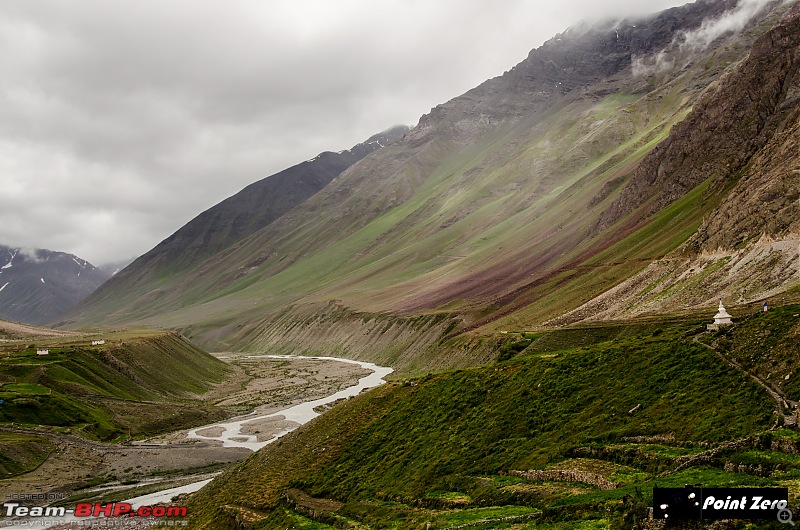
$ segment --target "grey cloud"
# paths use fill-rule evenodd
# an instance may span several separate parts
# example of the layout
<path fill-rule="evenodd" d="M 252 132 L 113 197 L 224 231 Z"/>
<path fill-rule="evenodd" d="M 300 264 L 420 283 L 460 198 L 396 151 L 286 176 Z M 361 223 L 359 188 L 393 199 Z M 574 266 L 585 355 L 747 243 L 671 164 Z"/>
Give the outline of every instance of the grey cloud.
<path fill-rule="evenodd" d="M 775 4 L 777 0 L 741 0 L 735 7 L 716 18 L 705 20 L 697 30 L 680 33 L 667 48 L 649 56 L 636 57 L 632 58 L 632 71 L 634 76 L 644 76 L 655 75 L 679 67 L 683 67 L 691 61 L 694 54 L 708 47 L 712 42 L 726 33 L 740 31 L 769 4 Z M 787 4 L 795 0 L 782 0 L 782 4 Z"/>
<path fill-rule="evenodd" d="M 680 51 L 691 52 L 704 49 L 723 34 L 742 30 L 750 20 L 765 8 L 767 4 L 774 3 L 774 0 L 740 0 L 739 4 L 733 9 L 716 19 L 704 21 L 701 27 L 694 31 L 684 33 L 679 40 Z M 793 0 L 783 0 L 787 3 Z"/>

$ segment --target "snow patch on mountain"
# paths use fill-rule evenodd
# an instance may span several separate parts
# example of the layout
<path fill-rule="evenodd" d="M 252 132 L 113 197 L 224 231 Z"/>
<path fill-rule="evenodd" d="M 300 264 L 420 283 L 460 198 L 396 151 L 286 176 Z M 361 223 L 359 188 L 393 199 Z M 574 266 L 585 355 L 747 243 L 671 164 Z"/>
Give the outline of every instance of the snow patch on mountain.
<path fill-rule="evenodd" d="M 8 263 L 7 263 L 2 267 L 0 267 L 0 269 L 8 269 L 12 267 L 13 261 L 16 256 L 18 252 L 15 251 L 12 255 L 11 253 L 11 257 Z"/>

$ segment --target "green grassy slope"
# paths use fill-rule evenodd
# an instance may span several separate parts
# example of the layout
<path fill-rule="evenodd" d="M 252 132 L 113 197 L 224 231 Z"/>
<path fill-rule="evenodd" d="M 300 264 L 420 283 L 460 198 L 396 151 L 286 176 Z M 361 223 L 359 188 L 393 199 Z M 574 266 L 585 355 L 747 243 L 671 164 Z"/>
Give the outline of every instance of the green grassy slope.
<path fill-rule="evenodd" d="M 7 478 L 33 470 L 45 460 L 55 449 L 52 440 L 41 436 L 21 434 L 0 433 L 0 479 Z"/>
<path fill-rule="evenodd" d="M 28 341 L 3 343 L 0 353 L 0 424 L 26 428 L 53 428 L 92 439 L 107 440 L 175 429 L 184 424 L 195 424 L 221 417 L 224 413 L 198 401 L 198 396 L 224 377 L 228 370 L 225 364 L 199 349 L 175 332 L 143 332 L 111 333 L 103 336 L 107 344 L 92 347 L 90 337 L 37 338 L 34 345 Z M 49 349 L 49 355 L 37 355 L 37 349 Z"/>
<path fill-rule="evenodd" d="M 172 275 L 182 276 L 188 270 L 202 263 L 205 259 L 264 227 L 318 191 L 355 162 L 384 145 L 392 143 L 407 131 L 407 126 L 397 126 L 373 136 L 350 149 L 337 153 L 325 152 L 312 159 L 301 163 L 251 184 L 239 192 L 203 212 L 147 253 L 139 258 L 92 294 L 88 303 L 110 296 L 117 299 L 129 300 L 142 290 L 140 286 L 157 284 Z"/>
<path fill-rule="evenodd" d="M 631 522 L 649 502 L 653 485 L 676 486 L 691 482 L 709 485 L 781 485 L 789 487 L 795 504 L 800 496 L 800 446 L 795 431 L 766 431 L 775 420 L 773 399 L 747 375 L 723 362 L 713 351 L 692 339 L 705 328 L 699 323 L 675 323 L 656 328 L 649 324 L 587 330 L 527 336 L 528 347 L 513 359 L 484 367 L 436 374 L 390 384 L 339 405 L 319 419 L 238 464 L 198 493 L 191 503 L 195 528 L 235 528 L 234 517 L 247 513 L 258 523 L 253 528 L 303 527 L 327 528 L 326 524 L 361 524 L 373 528 L 439 528 L 501 516 L 532 516 L 531 525 L 547 523 L 553 528 L 632 528 Z M 571 479 L 508 476 L 509 471 L 530 469 L 583 471 Z M 748 347 L 743 339 L 764 323 L 752 318 L 730 333 L 731 349 Z M 798 305 L 771 316 L 770 327 L 796 326 Z M 791 336 L 779 340 L 789 348 Z M 511 528 L 511 522 L 493 527 Z"/>
<path fill-rule="evenodd" d="M 627 219 L 635 219 L 639 211 L 635 212 L 617 224 L 623 236 L 619 240 L 570 267 L 559 271 L 520 296 L 516 303 L 519 309 L 509 316 L 491 321 L 486 329 L 513 329 L 543 322 L 578 306 L 587 300 L 587 295 L 595 296 L 600 294 L 640 271 L 650 263 L 661 258 L 676 248 L 695 232 L 705 214 L 722 200 L 723 194 L 706 194 L 708 182 L 704 182 L 678 200 L 668 206 L 634 231 L 626 230 Z"/>
<path fill-rule="evenodd" d="M 718 349 L 764 380 L 770 381 L 776 388 L 783 391 L 790 400 L 800 401 L 800 348 L 798 348 L 798 338 L 800 334 L 800 308 L 796 304 L 782 307 L 773 307 L 766 314 L 760 311 L 741 317 L 734 328 L 725 330 L 708 341 Z"/>
<path fill-rule="evenodd" d="M 635 106 L 629 106 L 635 96 L 578 101 L 543 121 L 535 120 L 500 131 L 491 138 L 442 161 L 408 200 L 371 221 L 347 237 L 330 243 L 285 269 L 281 252 L 214 296 L 213 303 L 269 297 L 271 303 L 283 304 L 300 291 L 316 299 L 345 298 L 356 307 L 378 309 L 437 305 L 437 300 L 426 300 L 426 293 L 446 289 L 460 278 L 510 261 L 519 264 L 521 252 L 547 255 L 549 247 L 558 247 L 564 240 L 546 241 L 569 211 L 581 212 L 607 179 L 635 162 L 642 152 L 632 147 L 664 132 L 682 113 L 669 105 L 654 106 L 646 100 Z M 290 246 L 301 241 L 306 245 L 320 238 L 317 230 L 308 235 L 305 230 L 292 235 Z M 579 220 L 568 228 L 573 237 L 588 227 L 587 215 L 578 214 Z M 633 123 L 646 113 L 650 116 L 648 126 Z M 581 193 L 565 191 L 580 181 Z M 316 227 L 332 221 L 324 217 L 313 221 Z M 531 173 L 530 165 L 540 166 Z M 584 163 L 591 154 L 591 164 Z"/>

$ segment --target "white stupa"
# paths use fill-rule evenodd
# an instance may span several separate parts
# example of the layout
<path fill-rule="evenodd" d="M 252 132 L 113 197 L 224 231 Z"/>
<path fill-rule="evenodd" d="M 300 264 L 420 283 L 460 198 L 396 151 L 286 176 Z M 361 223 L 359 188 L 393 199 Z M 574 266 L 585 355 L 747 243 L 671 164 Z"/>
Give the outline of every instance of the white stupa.
<path fill-rule="evenodd" d="M 732 325 L 731 315 L 727 312 L 721 300 L 720 301 L 717 314 L 714 317 L 714 323 L 707 325 L 708 330 L 717 330 L 723 326 Z"/>

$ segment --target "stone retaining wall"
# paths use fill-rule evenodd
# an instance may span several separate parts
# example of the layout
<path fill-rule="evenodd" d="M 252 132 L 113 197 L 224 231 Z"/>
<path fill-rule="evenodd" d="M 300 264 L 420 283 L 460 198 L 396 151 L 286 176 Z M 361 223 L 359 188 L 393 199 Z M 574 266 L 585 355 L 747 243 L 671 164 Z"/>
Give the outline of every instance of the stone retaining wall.
<path fill-rule="evenodd" d="M 597 487 L 603 490 L 617 489 L 618 485 L 602 476 L 588 472 L 573 470 L 562 470 L 555 469 L 551 470 L 533 470 L 523 471 L 511 470 L 507 472 L 508 475 L 517 476 L 533 481 L 575 482 L 586 484 Z"/>

